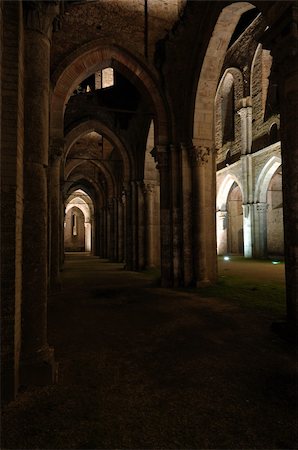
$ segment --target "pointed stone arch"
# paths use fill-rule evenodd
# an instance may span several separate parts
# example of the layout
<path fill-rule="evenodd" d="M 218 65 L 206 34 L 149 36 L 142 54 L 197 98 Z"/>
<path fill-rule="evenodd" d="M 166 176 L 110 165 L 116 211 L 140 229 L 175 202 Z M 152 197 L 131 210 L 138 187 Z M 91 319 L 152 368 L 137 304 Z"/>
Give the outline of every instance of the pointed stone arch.
<path fill-rule="evenodd" d="M 165 145 L 169 142 L 169 127 L 166 108 L 166 103 L 162 93 L 157 79 L 153 73 L 133 55 L 119 46 L 113 45 L 104 45 L 99 41 L 96 40 L 84 45 L 68 56 L 58 67 L 52 76 L 53 91 L 51 105 L 51 136 L 63 137 L 63 120 L 66 103 L 77 85 L 83 80 L 100 69 L 107 67 L 117 68 L 125 74 L 140 90 L 148 99 L 150 99 L 154 109 L 156 132 L 155 138 L 156 144 Z"/>

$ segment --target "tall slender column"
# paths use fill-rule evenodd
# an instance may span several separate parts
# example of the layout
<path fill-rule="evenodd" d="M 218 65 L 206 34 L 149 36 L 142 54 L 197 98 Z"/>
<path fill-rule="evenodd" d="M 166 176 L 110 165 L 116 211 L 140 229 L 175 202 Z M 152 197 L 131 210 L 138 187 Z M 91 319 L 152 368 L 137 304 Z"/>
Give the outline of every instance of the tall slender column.
<path fill-rule="evenodd" d="M 193 259 L 192 236 L 192 220 L 191 216 L 192 208 L 192 195 L 191 176 L 190 155 L 190 151 L 192 146 L 181 143 L 181 154 L 182 176 L 182 192 L 183 214 L 183 270 L 184 286 L 188 286 L 192 284 L 193 280 Z"/>
<path fill-rule="evenodd" d="M 268 207 L 267 203 L 257 203 L 253 205 L 254 209 L 254 241 L 253 256 L 258 258 L 262 258 L 267 256 L 267 211 Z"/>
<path fill-rule="evenodd" d="M 133 237 L 132 214 L 132 192 L 131 183 L 127 183 L 125 187 L 125 215 L 126 219 L 125 224 L 125 254 L 126 260 L 125 268 L 128 270 L 133 270 Z"/>
<path fill-rule="evenodd" d="M 60 177 L 61 157 L 64 146 L 64 140 L 56 140 L 51 143 L 50 150 L 49 182 L 50 192 L 49 191 L 50 204 L 50 228 L 49 232 L 50 246 L 50 289 L 53 291 L 60 288 L 61 283 L 60 276 L 60 260 L 61 236 L 63 232 L 61 228 L 61 219 L 60 214 L 61 210 L 61 206 L 60 202 L 61 198 L 60 185 Z"/>
<path fill-rule="evenodd" d="M 239 101 L 239 105 L 238 114 L 240 115 L 241 123 L 241 154 L 243 155 L 251 153 L 252 137 L 252 101 L 250 97 L 245 97 L 247 98 L 243 98 Z"/>
<path fill-rule="evenodd" d="M 297 131 L 298 115 L 298 36 L 297 32 L 298 24 L 298 9 L 297 4 L 292 4 L 283 12 L 283 16 L 276 18 L 278 25 L 270 27 L 262 38 L 264 47 L 270 49 L 277 72 L 280 103 L 281 139 L 281 150 L 283 173 L 283 206 L 284 228 L 285 260 L 287 310 L 287 318 L 288 330 L 296 332 L 298 311 L 297 304 L 298 298 L 297 294 L 298 288 L 298 166 L 298 135 Z"/>
<path fill-rule="evenodd" d="M 131 182 L 130 201 L 131 226 L 131 235 L 132 239 L 131 243 L 132 247 L 132 265 L 131 269 L 134 270 L 138 270 L 138 238 L 137 240 L 138 232 L 138 228 L 137 230 L 138 225 L 137 202 L 137 194 L 138 196 L 136 180 Z"/>
<path fill-rule="evenodd" d="M 58 12 L 58 6 L 50 2 L 25 2 L 25 50 L 24 133 L 24 205 L 23 228 L 23 283 L 22 316 L 21 373 L 21 384 L 45 384 L 53 382 L 55 374 L 54 354 L 47 342 L 47 275 L 48 269 L 47 262 L 48 258 L 47 231 L 48 208 L 47 175 L 49 136 L 50 41 L 53 18 Z"/>
<path fill-rule="evenodd" d="M 174 145 L 170 145 L 171 169 L 171 180 L 172 202 L 172 216 L 173 250 L 173 274 L 174 286 L 179 286 L 182 281 L 182 267 L 181 261 L 182 251 L 181 240 L 182 236 L 181 217 L 181 201 L 180 197 L 181 193 L 180 160 L 180 148 Z"/>
<path fill-rule="evenodd" d="M 115 196 L 113 199 L 112 213 L 113 215 L 113 244 L 114 242 L 113 249 L 113 253 L 112 258 L 114 261 L 118 261 L 118 200 Z"/>
<path fill-rule="evenodd" d="M 227 253 L 227 247 L 228 249 L 227 241 L 228 243 L 227 237 L 228 239 L 227 232 L 228 228 L 227 224 L 228 216 L 228 212 L 226 211 L 217 211 L 216 213 L 217 235 L 217 254 L 219 255 L 223 255 Z"/>
<path fill-rule="evenodd" d="M 170 176 L 169 155 L 166 146 L 159 145 L 154 150 L 153 155 L 157 160 L 158 163 L 157 167 L 160 172 L 160 230 L 161 248 L 160 246 L 161 254 L 161 285 L 164 287 L 169 287 L 173 285 L 173 259 L 172 236 L 171 213 L 171 199 L 169 185 L 170 187 Z"/>
<path fill-rule="evenodd" d="M 137 183 L 137 200 L 138 206 L 137 204 L 138 218 L 138 228 L 137 226 L 138 235 L 137 233 L 138 239 L 138 270 L 143 270 L 145 265 L 145 252 L 144 229 L 144 196 L 143 189 L 144 191 L 144 186 L 143 182 L 139 181 Z"/>
<path fill-rule="evenodd" d="M 107 220 L 106 224 L 107 228 L 106 234 L 107 238 L 107 258 L 112 260 L 113 256 L 113 248 L 114 243 L 113 228 L 113 203 L 112 199 L 109 199 L 107 203 Z"/>
<path fill-rule="evenodd" d="M 253 254 L 252 253 L 253 245 L 252 247 L 253 231 L 253 205 L 251 204 L 244 204 L 242 205 L 243 213 L 243 237 L 244 253 L 244 257 L 249 258 L 251 258 Z"/>
<path fill-rule="evenodd" d="M 252 158 L 250 154 L 245 155 L 241 156 L 242 171 L 243 187 L 243 231 L 244 253 L 244 257 L 251 258 L 253 254 L 253 239 L 254 233 L 253 224 L 253 171 Z"/>
<path fill-rule="evenodd" d="M 123 262 L 124 258 L 124 206 L 122 196 L 117 199 L 118 203 L 118 260 L 119 262 Z"/>
<path fill-rule="evenodd" d="M 144 186 L 145 208 L 145 267 L 147 268 L 154 267 L 154 259 L 153 255 L 154 249 L 154 241 L 153 218 L 153 197 L 154 185 L 150 183 L 146 183 Z"/>
<path fill-rule="evenodd" d="M 216 236 L 215 213 L 215 162 L 214 153 L 210 147 L 198 145 L 192 148 L 193 195 L 194 229 L 194 261 L 195 277 L 197 286 L 203 286 L 215 282 L 217 278 Z"/>

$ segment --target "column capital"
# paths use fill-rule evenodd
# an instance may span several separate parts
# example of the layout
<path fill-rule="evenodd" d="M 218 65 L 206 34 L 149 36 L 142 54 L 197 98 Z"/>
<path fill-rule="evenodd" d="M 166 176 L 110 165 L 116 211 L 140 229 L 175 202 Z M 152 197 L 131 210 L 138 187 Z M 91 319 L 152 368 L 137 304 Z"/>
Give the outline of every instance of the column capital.
<path fill-rule="evenodd" d="M 203 166 L 207 164 L 209 160 L 209 157 L 211 153 L 211 148 L 207 146 L 192 146 L 190 150 L 190 155 L 191 161 L 193 166 Z"/>
<path fill-rule="evenodd" d="M 258 202 L 260 203 L 256 203 L 255 206 L 256 211 L 260 213 L 264 213 L 267 212 L 268 206 L 268 204 L 264 202 Z"/>
<path fill-rule="evenodd" d="M 145 195 L 148 194 L 152 194 L 154 192 L 155 184 L 153 183 L 146 183 L 145 181 L 144 185 L 144 189 L 143 191 Z"/>
<path fill-rule="evenodd" d="M 46 36 L 50 39 L 53 30 L 54 22 L 57 30 L 57 24 L 59 21 L 59 17 L 63 11 L 63 1 L 51 0 L 45 1 L 35 0 L 32 0 L 24 2 L 24 19 L 26 29 L 39 32 Z"/>

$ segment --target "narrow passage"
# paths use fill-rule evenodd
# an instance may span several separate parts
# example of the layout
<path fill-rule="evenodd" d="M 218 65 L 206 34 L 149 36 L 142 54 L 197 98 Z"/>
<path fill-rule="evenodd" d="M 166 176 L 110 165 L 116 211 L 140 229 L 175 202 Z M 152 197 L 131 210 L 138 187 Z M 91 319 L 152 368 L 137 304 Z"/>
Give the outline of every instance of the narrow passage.
<path fill-rule="evenodd" d="M 295 354 L 291 349 L 270 331 L 270 317 L 243 309 L 231 302 L 210 298 L 200 298 L 197 293 L 157 287 L 149 274 L 123 271 L 122 265 L 108 262 L 83 254 L 68 255 L 65 266 L 62 291 L 52 297 L 49 306 L 49 342 L 55 349 L 56 358 L 59 363 L 59 380 L 56 386 L 31 389 L 25 393 L 5 411 L 3 423 L 6 439 L 6 448 L 21 448 L 82 449 L 148 448 L 155 449 L 179 449 L 295 448 L 297 444 L 295 433 Z"/>

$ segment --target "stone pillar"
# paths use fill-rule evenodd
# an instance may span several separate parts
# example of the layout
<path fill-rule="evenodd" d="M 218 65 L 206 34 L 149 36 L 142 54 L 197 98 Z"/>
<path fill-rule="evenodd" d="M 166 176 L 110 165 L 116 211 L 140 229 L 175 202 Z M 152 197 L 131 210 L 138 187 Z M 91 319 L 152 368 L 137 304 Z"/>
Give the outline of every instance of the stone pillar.
<path fill-rule="evenodd" d="M 53 140 L 50 146 L 49 184 L 50 190 L 49 194 L 50 204 L 50 228 L 49 233 L 50 247 L 50 258 L 49 262 L 50 266 L 50 274 L 49 279 L 51 292 L 60 289 L 61 284 L 60 273 L 60 256 L 62 234 L 64 231 L 63 227 L 61 230 L 61 203 L 60 205 L 61 198 L 60 179 L 61 157 L 63 152 L 64 144 L 64 140 Z"/>
<path fill-rule="evenodd" d="M 161 283 L 162 287 L 171 287 L 173 284 L 173 262 L 172 233 L 171 194 L 169 187 L 171 184 L 169 161 L 169 155 L 166 146 L 159 145 L 153 150 L 152 154 L 157 160 L 157 167 L 160 173 L 160 236 L 161 242 L 160 246 L 161 256 Z"/>
<path fill-rule="evenodd" d="M 184 286 L 190 286 L 193 281 L 193 263 L 192 218 L 192 192 L 191 177 L 190 154 L 193 145 L 188 145 L 181 143 L 181 155 L 182 177 L 182 183 L 183 225 L 183 278 Z"/>
<path fill-rule="evenodd" d="M 181 285 L 182 281 L 182 265 L 181 261 L 182 251 L 182 241 L 181 243 L 182 233 L 180 212 L 181 200 L 180 202 L 181 188 L 180 163 L 180 148 L 174 145 L 170 145 L 171 169 L 171 183 L 172 205 L 172 222 L 173 244 L 173 284 L 175 287 Z"/>
<path fill-rule="evenodd" d="M 126 260 L 125 268 L 128 270 L 133 270 L 133 238 L 132 215 L 132 191 L 131 184 L 127 184 L 125 187 L 125 219 L 126 217 L 125 224 L 125 262 Z"/>
<path fill-rule="evenodd" d="M 106 208 L 107 213 L 106 228 L 107 249 L 107 258 L 112 260 L 113 256 L 113 243 L 114 245 L 113 238 L 114 238 L 113 233 L 113 206 L 113 202 L 110 198 L 107 202 L 107 210 Z"/>
<path fill-rule="evenodd" d="M 241 156 L 242 171 L 243 187 L 243 233 L 244 253 L 244 257 L 249 258 L 253 257 L 253 238 L 254 234 L 253 213 L 253 170 L 252 159 L 251 155 L 247 154 Z"/>
<path fill-rule="evenodd" d="M 253 255 L 253 250 L 252 252 L 253 246 L 253 205 L 251 204 L 244 204 L 242 205 L 243 213 L 243 235 L 244 257 L 247 258 L 251 258 Z"/>
<path fill-rule="evenodd" d="M 237 111 L 240 116 L 241 122 L 241 154 L 244 155 L 251 153 L 252 139 L 252 101 L 250 97 L 240 99 L 238 107 L 239 107 L 238 111 Z"/>
<path fill-rule="evenodd" d="M 22 316 L 21 375 L 21 384 L 47 384 L 54 381 L 56 369 L 54 361 L 54 352 L 47 344 L 47 302 L 48 254 L 47 228 L 48 214 L 47 174 L 49 139 L 49 105 L 50 83 L 50 38 L 53 19 L 58 12 L 59 5 L 49 2 L 25 2 L 25 74 L 24 81 L 25 85 L 24 98 L 24 194 L 23 237 L 23 283 Z"/>
<path fill-rule="evenodd" d="M 137 227 L 138 249 L 138 259 L 137 264 L 138 270 L 143 270 L 145 266 L 145 244 L 144 221 L 144 196 L 143 189 L 144 191 L 144 186 L 143 182 L 139 181 L 137 183 L 137 201 L 138 223 Z"/>
<path fill-rule="evenodd" d="M 153 257 L 154 243 L 153 245 L 154 240 L 153 219 L 153 210 L 154 206 L 153 203 L 154 199 L 153 197 L 154 185 L 151 183 L 145 183 L 144 186 L 145 213 L 145 267 L 148 268 L 154 267 L 154 261 Z"/>
<path fill-rule="evenodd" d="M 297 131 L 298 115 L 298 36 L 297 32 L 298 22 L 298 6 L 294 2 L 284 10 L 279 9 L 272 13 L 271 21 L 276 19 L 272 26 L 267 30 L 262 38 L 263 47 L 271 50 L 271 54 L 273 58 L 273 64 L 277 72 L 280 103 L 280 115 L 281 151 L 283 174 L 283 206 L 284 228 L 285 261 L 287 311 L 287 329 L 295 334 L 297 329 L 298 273 L 298 150 L 298 135 Z"/>
<path fill-rule="evenodd" d="M 224 255 L 227 253 L 228 245 L 228 237 L 227 233 L 228 229 L 228 212 L 226 211 L 221 211 L 221 210 L 216 212 L 217 235 L 217 254 L 220 255 Z"/>
<path fill-rule="evenodd" d="M 208 285 L 215 282 L 217 278 L 216 236 L 215 211 L 215 162 L 214 153 L 210 147 L 197 145 L 192 148 L 192 168 L 193 190 L 193 204 L 194 232 L 193 236 L 194 242 L 194 266 L 195 282 L 198 287 Z"/>
<path fill-rule="evenodd" d="M 124 259 L 124 209 L 123 196 L 121 195 L 118 199 L 118 240 L 118 261 L 123 263 Z"/>
<path fill-rule="evenodd" d="M 137 189 L 137 185 L 136 181 L 131 181 L 130 192 L 130 212 L 131 234 L 131 243 L 132 253 L 131 251 L 132 261 L 131 270 L 138 270 L 138 225 L 137 202 L 137 198 L 138 194 Z"/>
<path fill-rule="evenodd" d="M 267 256 L 267 211 L 268 207 L 267 203 L 258 203 L 253 205 L 254 209 L 254 237 L 253 256 L 257 258 L 263 258 Z"/>
<path fill-rule="evenodd" d="M 92 231 L 91 228 L 91 224 L 90 222 L 86 222 L 84 223 L 85 231 L 85 251 L 87 252 L 91 252 L 92 246 L 92 240 L 91 235 Z"/>
<path fill-rule="evenodd" d="M 118 200 L 115 196 L 113 199 L 112 211 L 113 219 L 113 244 L 114 242 L 113 249 L 113 253 L 112 257 L 113 261 L 118 261 Z"/>

